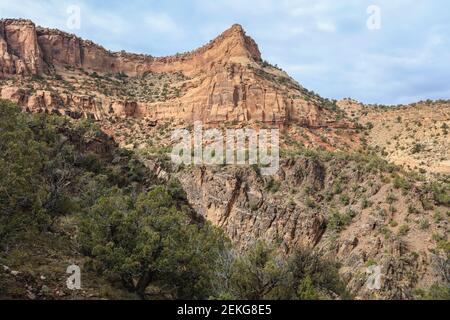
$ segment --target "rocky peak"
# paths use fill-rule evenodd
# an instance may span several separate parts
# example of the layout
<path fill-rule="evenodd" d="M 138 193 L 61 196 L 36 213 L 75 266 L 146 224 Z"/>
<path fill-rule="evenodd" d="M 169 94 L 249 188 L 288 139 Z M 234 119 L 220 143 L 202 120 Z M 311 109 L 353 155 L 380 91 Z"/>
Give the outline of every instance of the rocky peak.
<path fill-rule="evenodd" d="M 240 33 L 240 34 L 245 35 L 245 32 L 242 26 L 243 25 L 241 25 L 237 23 L 233 24 L 228 30 L 228 31 L 232 31 Z"/>
<path fill-rule="evenodd" d="M 0 77 L 5 77 L 17 75 L 26 76 L 45 73 L 55 69 L 69 65 L 78 68 L 101 73 L 112 73 L 123 72 L 131 76 L 140 75 L 147 71 L 156 72 L 182 72 L 189 75 L 194 75 L 208 70 L 212 64 L 235 63 L 243 65 L 261 61 L 261 54 L 255 41 L 247 35 L 241 25 L 235 24 L 205 46 L 187 53 L 164 57 L 153 57 L 149 55 L 140 55 L 123 52 L 112 53 L 104 48 L 88 40 L 84 40 L 74 35 L 59 30 L 36 27 L 31 20 L 11 19 L 0 20 Z"/>
<path fill-rule="evenodd" d="M 190 76 L 195 76 L 201 73 L 209 72 L 212 65 L 222 65 L 231 63 L 238 64 L 245 66 L 252 63 L 261 61 L 261 54 L 257 44 L 251 37 L 247 36 L 242 26 L 238 24 L 235 24 L 207 44 L 199 48 L 189 52 L 173 56 L 153 58 L 149 58 L 151 61 L 148 67 L 152 72 L 182 72 Z"/>
<path fill-rule="evenodd" d="M 187 122 L 199 120 L 211 124 L 236 121 L 241 122 L 258 121 L 281 125 L 294 122 L 318 127 L 335 116 L 322 108 L 320 99 L 304 99 L 304 93 L 287 74 L 269 66 L 263 67 L 260 51 L 255 41 L 248 36 L 241 25 L 235 24 L 207 44 L 193 51 L 166 57 L 154 57 L 123 52 L 113 53 L 97 44 L 62 31 L 37 27 L 30 20 L 15 20 L 7 19 L 0 22 L 0 78 L 16 77 L 23 83 L 29 80 L 22 78 L 34 75 L 60 75 L 46 78 L 65 79 L 77 90 L 71 90 L 69 96 L 62 81 L 52 80 L 49 91 L 45 83 L 34 83 L 36 89 L 30 92 L 22 85 L 10 85 L 0 86 L 0 96 L 15 101 L 27 110 L 54 112 L 60 114 L 81 114 L 99 119 L 107 117 L 111 112 L 119 116 L 146 117 L 156 120 L 174 119 Z M 131 79 L 151 74 L 182 74 L 185 79 L 173 84 L 177 93 L 170 97 L 164 90 L 152 92 L 153 86 L 146 89 L 145 99 L 132 93 L 119 90 L 110 77 L 123 73 Z M 142 86 L 136 84 L 132 91 L 142 91 Z M 90 78 L 94 72 L 107 77 Z M 80 83 L 92 83 L 86 88 L 80 88 Z M 87 95 L 98 99 L 85 100 Z M 105 82 L 103 86 L 98 86 L 98 81 Z M 105 92 L 104 88 L 112 89 Z"/>
<path fill-rule="evenodd" d="M 230 28 L 223 32 L 221 36 L 216 39 L 217 42 L 223 41 L 227 41 L 235 44 L 236 45 L 235 49 L 235 53 L 239 54 L 243 54 L 243 56 L 246 56 L 257 62 L 261 61 L 261 54 L 257 44 L 251 37 L 247 36 L 245 31 L 240 24 L 233 24 Z"/>

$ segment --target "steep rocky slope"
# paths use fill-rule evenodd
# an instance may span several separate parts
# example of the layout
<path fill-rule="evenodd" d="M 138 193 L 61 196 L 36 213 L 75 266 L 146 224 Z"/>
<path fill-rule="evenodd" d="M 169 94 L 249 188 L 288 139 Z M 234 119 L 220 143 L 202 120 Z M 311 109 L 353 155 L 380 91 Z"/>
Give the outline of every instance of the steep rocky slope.
<path fill-rule="evenodd" d="M 353 100 L 343 100 L 338 102 L 339 107 L 346 112 L 347 116 L 355 120 L 368 129 L 365 138 L 365 143 L 383 157 L 394 163 L 402 166 L 406 169 L 439 174 L 450 174 L 450 101 L 427 101 L 405 106 L 405 105 L 393 107 L 381 106 L 365 106 Z"/>
<path fill-rule="evenodd" d="M 341 273 L 349 284 L 349 289 L 361 298 L 412 299 L 417 288 L 428 288 L 437 282 L 444 281 L 448 266 L 447 249 L 449 192 L 448 181 L 437 184 L 431 184 L 418 177 L 411 175 L 375 156 L 367 156 L 320 152 L 305 151 L 283 160 L 277 175 L 273 177 L 261 176 L 257 167 L 229 167 L 171 168 L 166 171 L 152 162 L 150 166 L 162 177 L 176 176 L 184 185 L 189 201 L 198 213 L 222 228 L 243 251 L 260 238 L 276 244 L 287 254 L 298 248 L 306 247 L 314 248 L 325 256 L 336 258 L 342 263 Z M 381 267 L 381 290 L 371 290 L 367 288 L 367 268 L 372 265 Z"/>

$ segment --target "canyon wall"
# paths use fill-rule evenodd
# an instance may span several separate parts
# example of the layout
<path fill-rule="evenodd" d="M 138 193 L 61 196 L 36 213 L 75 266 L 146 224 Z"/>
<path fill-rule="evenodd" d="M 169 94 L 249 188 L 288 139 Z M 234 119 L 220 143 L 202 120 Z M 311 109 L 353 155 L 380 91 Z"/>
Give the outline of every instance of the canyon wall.
<path fill-rule="evenodd" d="M 278 173 L 271 177 L 263 177 L 255 169 L 242 167 L 228 167 L 224 168 L 202 167 L 183 169 L 175 174 L 184 186 L 189 202 L 197 212 L 222 229 L 244 251 L 258 240 L 262 239 L 279 247 L 286 253 L 294 252 L 296 248 L 313 248 L 327 257 L 336 259 L 342 264 L 340 271 L 349 288 L 361 298 L 372 299 L 411 299 L 414 287 L 429 287 L 438 276 L 435 263 L 439 258 L 429 232 L 420 229 L 418 224 L 423 218 L 408 211 L 408 204 L 423 211 L 418 189 L 414 188 L 406 193 L 399 190 L 392 191 L 388 185 L 382 183 L 383 177 L 374 172 L 368 172 L 356 162 L 336 159 L 326 161 L 305 157 L 281 161 Z M 408 235 L 402 236 L 392 233 L 385 234 L 386 225 L 394 218 L 400 221 L 416 221 L 416 225 L 411 225 Z M 372 264 L 379 266 L 382 273 L 380 290 L 370 290 L 367 286 L 367 267 Z M 389 205 L 383 201 L 392 192 L 396 193 L 398 212 L 388 215 Z M 347 226 L 336 228 L 335 218 L 338 211 L 351 215 Z M 343 204 L 336 192 L 336 187 L 344 179 L 341 192 L 349 197 L 349 203 Z M 368 207 L 361 203 L 360 198 L 366 198 L 374 207 Z M 436 225 L 437 229 L 445 229 L 447 222 L 441 221 Z"/>
<path fill-rule="evenodd" d="M 36 27 L 32 21 L 27 20 L 5 19 L 0 21 L 0 59 L 1 72 L 0 76 L 27 75 L 50 73 L 52 68 L 69 66 L 102 73 L 113 73 L 122 72 L 132 76 L 141 75 L 145 72 L 182 72 L 191 76 L 208 71 L 217 63 L 234 62 L 248 63 L 261 60 L 261 55 L 257 45 L 250 37 L 246 36 L 244 31 L 240 25 L 233 26 L 207 45 L 191 52 L 174 56 L 157 58 L 146 55 L 132 54 L 124 52 L 111 52 L 92 42 L 58 30 Z"/>
<path fill-rule="evenodd" d="M 0 78 L 22 80 L 32 76 L 51 78 L 58 76 L 61 80 L 30 88 L 23 85 L 12 85 L 8 82 L 0 84 L 1 97 L 13 100 L 26 110 L 41 112 L 82 115 L 100 119 L 110 116 L 147 117 L 157 121 L 176 120 L 191 122 L 199 120 L 209 124 L 215 124 L 223 122 L 242 122 L 257 121 L 282 125 L 292 122 L 310 126 L 321 126 L 334 118 L 333 113 L 322 108 L 320 99 L 308 99 L 303 88 L 284 72 L 267 64 L 263 64 L 258 46 L 254 40 L 247 36 L 240 25 L 234 25 L 208 44 L 191 52 L 174 56 L 158 58 L 122 52 L 113 53 L 92 42 L 58 30 L 36 27 L 30 20 L 0 20 Z M 63 81 L 74 81 L 70 78 L 79 78 L 79 82 L 85 81 L 77 73 L 66 75 L 69 69 L 81 72 L 113 75 L 122 73 L 130 77 L 141 77 L 148 73 L 166 74 L 171 73 L 181 73 L 190 79 L 184 92 L 179 97 L 156 102 L 147 102 L 131 96 L 113 96 L 100 93 L 97 87 L 92 87 L 86 95 L 75 89 L 70 90 L 62 89 Z"/>

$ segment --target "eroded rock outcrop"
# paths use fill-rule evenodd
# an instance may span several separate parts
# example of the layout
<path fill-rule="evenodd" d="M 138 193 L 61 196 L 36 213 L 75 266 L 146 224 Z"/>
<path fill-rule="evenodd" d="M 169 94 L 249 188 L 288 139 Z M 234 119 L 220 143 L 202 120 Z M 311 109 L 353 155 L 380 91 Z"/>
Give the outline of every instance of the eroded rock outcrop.
<path fill-rule="evenodd" d="M 11 75 L 29 75 L 42 73 L 46 71 L 42 53 L 39 45 L 35 26 L 31 21 L 25 20 L 0 20 L 0 77 Z"/>
<path fill-rule="evenodd" d="M 31 21 L 23 20 L 2 20 L 0 24 L 0 78 L 19 77 L 36 75 L 50 77 L 58 77 L 59 82 L 52 82 L 49 86 L 54 89 L 52 95 L 37 93 L 32 90 L 24 90 L 25 97 L 14 99 L 19 105 L 35 110 L 47 109 L 49 113 L 59 109 L 59 113 L 64 114 L 66 109 L 86 115 L 86 110 L 95 110 L 95 119 L 111 113 L 118 116 L 135 117 L 149 117 L 155 120 L 177 120 L 189 122 L 199 120 L 209 124 L 227 122 L 240 122 L 257 121 L 282 125 L 291 122 L 312 126 L 319 126 L 335 119 L 333 112 L 323 108 L 321 97 L 307 97 L 307 92 L 284 72 L 262 62 L 260 50 L 254 40 L 247 36 L 240 25 L 234 25 L 208 44 L 191 52 L 170 57 L 155 58 L 150 56 L 131 54 L 123 52 L 113 53 L 91 42 L 57 30 L 35 27 Z M 182 94 L 164 101 L 150 102 L 142 101 L 135 97 L 122 96 L 114 97 L 100 93 L 99 88 L 93 87 L 88 95 L 96 98 L 95 106 L 81 98 L 71 100 L 63 86 L 63 81 L 75 81 L 79 74 L 67 74 L 68 70 L 81 70 L 86 73 L 111 74 L 123 74 L 129 77 L 140 77 L 148 73 L 181 73 L 190 78 Z M 71 96 L 82 95 L 72 89 Z M 76 105 L 77 99 L 83 102 L 77 109 Z"/>
<path fill-rule="evenodd" d="M 28 112 L 43 113 L 62 115 L 66 115 L 76 119 L 83 118 L 89 118 L 97 120 L 101 120 L 113 116 L 124 118 L 131 117 L 137 117 L 142 115 L 142 105 L 132 101 L 109 99 L 97 99 L 94 97 L 86 95 L 80 95 L 68 93 L 59 93 L 47 90 L 38 90 L 32 91 L 16 87 L 5 87 L 0 89 L 0 94 L 2 98 L 12 101 L 21 106 L 23 110 Z"/>
<path fill-rule="evenodd" d="M 366 171 L 353 161 L 333 159 L 325 161 L 307 157 L 283 160 L 278 173 L 275 177 L 262 177 L 256 169 L 241 167 L 213 168 L 209 167 L 191 168 L 175 173 L 184 186 L 189 202 L 197 212 L 224 230 L 237 246 L 244 250 L 256 241 L 261 239 L 274 244 L 288 254 L 299 247 L 309 247 L 341 263 L 341 274 L 348 283 L 348 288 L 360 298 L 409 299 L 413 296 L 413 290 L 418 287 L 428 287 L 437 279 L 432 260 L 434 245 L 429 232 L 425 232 L 418 226 L 411 226 L 408 235 L 398 235 L 389 223 L 393 220 L 406 222 L 417 218 L 403 203 L 414 203 L 416 197 L 413 192 L 394 191 L 381 183 L 382 177 L 377 173 Z M 367 284 L 371 275 L 367 269 L 372 265 L 380 269 L 380 289 L 371 289 Z M 389 206 L 384 200 L 388 195 L 397 197 L 396 214 L 388 214 Z M 436 225 L 428 228 L 438 230 L 442 227 Z M 423 212 L 424 217 L 429 216 L 433 212 Z"/>
<path fill-rule="evenodd" d="M 208 71 L 216 64 L 231 62 L 243 64 L 261 60 L 261 55 L 257 45 L 250 37 L 246 36 L 244 31 L 240 25 L 233 26 L 207 45 L 191 52 L 170 57 L 157 58 L 146 55 L 131 54 L 124 52 L 113 53 L 92 42 L 58 30 L 36 27 L 32 21 L 27 20 L 5 19 L 0 21 L 0 49 L 2 76 L 42 74 L 52 72 L 48 67 L 62 67 L 67 66 L 105 73 L 123 72 L 131 76 L 141 75 L 145 72 L 183 72 L 191 76 Z"/>

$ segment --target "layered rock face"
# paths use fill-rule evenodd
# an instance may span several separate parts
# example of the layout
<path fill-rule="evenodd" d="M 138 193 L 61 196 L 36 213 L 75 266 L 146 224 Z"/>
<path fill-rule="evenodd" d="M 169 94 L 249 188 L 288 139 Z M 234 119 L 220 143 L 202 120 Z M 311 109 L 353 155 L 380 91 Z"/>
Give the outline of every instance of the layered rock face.
<path fill-rule="evenodd" d="M 311 126 L 319 126 L 334 120 L 334 113 L 322 108 L 322 100 L 317 97 L 310 99 L 306 97 L 305 90 L 281 70 L 262 63 L 261 54 L 255 41 L 247 36 L 240 25 L 234 25 L 207 45 L 189 53 L 168 57 L 158 58 L 142 55 L 129 54 L 124 52 L 112 53 L 93 43 L 60 31 L 41 28 L 26 20 L 2 20 L 0 24 L 0 78 L 20 78 L 36 75 L 51 77 L 57 75 L 63 80 L 68 80 L 67 69 L 77 69 L 87 73 L 110 74 L 124 74 L 130 77 L 140 77 L 148 73 L 166 74 L 171 73 L 181 73 L 191 79 L 186 85 L 186 90 L 178 97 L 156 102 L 147 102 L 131 96 L 110 96 L 100 93 L 97 88 L 92 88 L 87 97 L 74 90 L 59 90 L 60 84 L 52 82 L 50 91 L 42 87 L 27 90 L 19 86 L 2 85 L 2 98 L 18 97 L 14 100 L 27 110 L 66 114 L 75 113 L 99 119 L 112 115 L 130 117 L 148 117 L 155 120 L 176 120 L 190 122 L 199 120 L 205 123 L 214 124 L 226 121 L 235 122 L 257 121 L 282 125 L 293 122 Z M 77 78 L 72 73 L 69 78 Z"/>
<path fill-rule="evenodd" d="M 32 22 L 24 20 L 0 20 L 0 76 L 17 75 L 26 75 L 42 73 L 45 71 L 45 65 L 41 48 L 39 44 L 35 26 Z"/>
<path fill-rule="evenodd" d="M 37 90 L 32 93 L 28 90 L 17 87 L 4 87 L 0 89 L 1 98 L 16 102 L 24 111 L 29 112 L 43 113 L 59 115 L 66 115 L 75 119 L 84 118 L 90 118 L 96 120 L 100 120 L 107 116 L 108 112 L 117 114 L 119 116 L 125 117 L 135 113 L 136 108 L 136 104 L 132 102 L 112 100 L 104 101 L 100 101 L 90 96 L 66 94 L 60 94 L 46 90 Z"/>
<path fill-rule="evenodd" d="M 432 230 L 439 233 L 447 228 L 448 221 L 432 222 L 427 232 L 417 224 L 425 218 L 429 219 L 433 212 L 427 212 L 423 207 L 416 186 L 407 192 L 395 190 L 381 181 L 386 178 L 376 172 L 368 172 L 357 162 L 333 159 L 325 161 L 303 156 L 282 161 L 277 175 L 270 177 L 261 176 L 254 169 L 238 167 L 215 168 L 207 167 L 188 168 L 175 173 L 183 185 L 190 203 L 197 212 L 219 227 L 243 250 L 262 239 L 270 243 L 274 243 L 288 254 L 298 248 L 309 247 L 342 263 L 341 274 L 348 283 L 348 288 L 362 298 L 411 299 L 415 287 L 428 287 L 441 276 L 437 275 L 436 262 L 440 258 L 431 239 Z M 372 291 L 367 285 L 367 267 L 372 264 L 377 265 L 381 271 L 381 289 Z M 405 223 L 413 221 L 407 235 L 400 236 L 393 232 L 386 232 L 387 226 L 392 219 Z M 396 213 L 388 213 L 390 206 L 384 202 L 387 196 L 396 197 Z M 408 209 L 408 205 L 423 211 L 421 217 Z M 336 217 L 349 216 L 346 226 L 341 219 L 336 225 Z M 361 202 L 361 197 L 370 203 L 369 207 Z M 348 202 L 342 201 L 343 194 L 349 198 Z M 446 210 L 442 207 L 435 210 Z"/>
<path fill-rule="evenodd" d="M 330 115 L 320 105 L 307 101 L 302 98 L 291 98 L 289 90 L 260 77 L 251 70 L 239 64 L 226 64 L 214 66 L 198 87 L 192 89 L 183 97 L 176 102 L 170 101 L 147 106 L 148 113 L 155 119 L 164 119 L 169 115 L 174 118 L 191 122 L 197 120 L 212 124 L 224 122 L 241 122 L 256 121 L 281 124 L 287 123 L 292 121 L 312 126 L 320 125 Z"/>
<path fill-rule="evenodd" d="M 168 72 L 182 72 L 190 76 L 194 76 L 209 71 L 215 63 L 233 62 L 248 63 L 262 60 L 257 44 L 250 38 L 246 36 L 240 25 L 234 25 L 209 44 L 192 52 L 171 57 L 154 58 L 150 56 L 125 53 L 126 52 L 112 53 L 90 41 L 83 40 L 75 36 L 56 30 L 37 28 L 36 33 L 37 41 L 44 54 L 45 63 L 56 67 L 67 65 L 101 73 L 112 73 L 123 72 L 130 76 L 137 76 L 147 72 L 163 73 Z M 11 25 L 16 20 L 7 20 Z"/>

